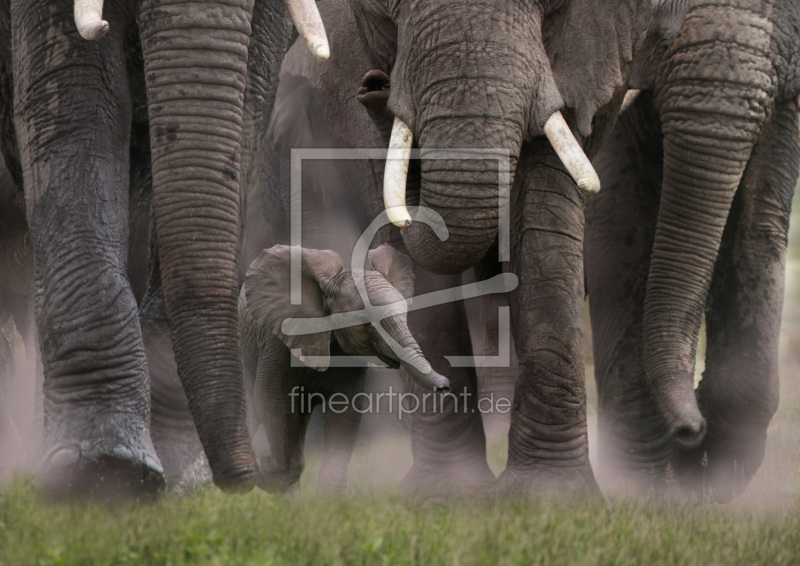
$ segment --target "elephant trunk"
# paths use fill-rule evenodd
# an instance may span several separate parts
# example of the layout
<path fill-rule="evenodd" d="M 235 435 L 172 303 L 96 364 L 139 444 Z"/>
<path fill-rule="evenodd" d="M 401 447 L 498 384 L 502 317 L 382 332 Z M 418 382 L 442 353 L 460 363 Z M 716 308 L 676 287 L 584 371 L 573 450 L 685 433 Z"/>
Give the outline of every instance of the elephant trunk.
<path fill-rule="evenodd" d="M 401 348 L 401 352 L 393 352 L 390 346 L 385 343 L 381 344 L 382 354 L 393 359 L 397 359 L 412 378 L 423 387 L 434 391 L 449 392 L 451 387 L 450 382 L 447 378 L 436 372 L 424 356 L 418 344 L 411 334 L 404 316 L 400 317 L 385 318 L 381 323 L 388 334 Z"/>
<path fill-rule="evenodd" d="M 474 120 L 472 124 L 466 123 L 463 117 L 442 117 L 433 118 L 428 127 L 423 121 L 419 138 L 419 147 L 435 149 L 422 155 L 421 168 L 421 186 L 419 206 L 432 208 L 442 216 L 449 232 L 448 240 L 440 241 L 432 229 L 423 222 L 413 222 L 402 231 L 404 241 L 413 258 L 425 269 L 437 273 L 459 273 L 481 260 L 497 236 L 499 223 L 500 190 L 509 188 L 522 142 L 520 125 L 501 118 L 493 120 Z M 438 152 L 437 148 L 452 148 L 452 155 L 447 155 L 448 150 Z"/>
<path fill-rule="evenodd" d="M 257 467 L 247 433 L 237 310 L 237 266 L 240 198 L 238 181 L 243 102 L 251 15 L 245 1 L 214 5 L 199 1 L 143 0 L 141 8 L 141 39 L 144 56 L 150 124 L 156 224 L 164 293 L 179 375 L 216 484 L 223 488 L 248 489 L 254 485 Z"/>
<path fill-rule="evenodd" d="M 771 68 L 767 56 L 769 32 L 766 26 L 750 21 L 752 14 L 748 14 L 742 29 L 721 29 L 719 22 L 731 21 L 716 13 L 718 6 L 693 11 L 687 18 L 704 18 L 704 25 L 691 27 L 703 31 L 696 36 L 679 36 L 674 45 L 673 67 L 660 96 L 664 141 L 664 177 L 659 213 L 648 278 L 644 314 L 644 354 L 647 381 L 676 441 L 687 449 L 696 446 L 704 439 L 705 423 L 697 404 L 693 388 L 693 377 L 698 337 L 712 274 L 732 201 L 770 105 L 768 94 Z M 714 65 L 703 64 L 702 60 L 715 61 Z M 718 63 L 730 59 L 731 65 Z"/>

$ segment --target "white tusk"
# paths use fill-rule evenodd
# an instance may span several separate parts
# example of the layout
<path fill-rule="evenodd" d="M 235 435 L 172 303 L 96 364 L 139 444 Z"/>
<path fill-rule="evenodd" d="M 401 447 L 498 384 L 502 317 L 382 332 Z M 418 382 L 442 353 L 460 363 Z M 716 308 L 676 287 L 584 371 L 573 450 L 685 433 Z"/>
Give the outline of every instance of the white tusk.
<path fill-rule="evenodd" d="M 620 115 L 624 112 L 635 102 L 638 97 L 640 93 L 640 89 L 631 89 L 627 91 L 627 92 L 623 100 L 620 110 Z"/>
<path fill-rule="evenodd" d="M 592 165 L 573 135 L 560 112 L 555 112 L 548 120 L 544 127 L 544 132 L 561 161 L 582 192 L 589 194 L 597 194 L 600 189 L 600 180 Z"/>
<path fill-rule="evenodd" d="M 330 56 L 330 49 L 324 26 L 319 12 L 316 5 L 315 0 L 284 0 L 299 35 L 303 38 L 312 54 L 319 60 L 327 60 Z"/>
<path fill-rule="evenodd" d="M 102 18 L 103 0 L 74 0 L 74 17 L 77 29 L 82 37 L 88 40 L 95 40 L 99 39 L 105 35 L 109 28 L 109 23 Z"/>
<path fill-rule="evenodd" d="M 406 206 L 406 186 L 413 135 L 411 131 L 400 118 L 395 117 L 391 134 L 385 169 L 383 194 L 385 207 L 389 219 L 395 226 L 404 227 L 411 225 L 411 218 Z"/>

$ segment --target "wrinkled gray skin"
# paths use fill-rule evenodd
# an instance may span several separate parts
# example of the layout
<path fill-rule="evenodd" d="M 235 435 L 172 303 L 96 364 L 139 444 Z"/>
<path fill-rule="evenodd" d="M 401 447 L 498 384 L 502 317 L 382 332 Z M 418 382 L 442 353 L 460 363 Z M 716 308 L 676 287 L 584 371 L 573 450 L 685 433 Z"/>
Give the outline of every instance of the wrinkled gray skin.
<path fill-rule="evenodd" d="M 651 470 L 663 472 L 669 462 L 687 492 L 712 489 L 715 500 L 727 501 L 743 491 L 762 462 L 769 423 L 778 406 L 778 347 L 790 209 L 800 161 L 797 96 L 800 91 L 797 54 L 800 50 L 800 10 L 796 2 L 740 0 L 698 0 L 693 2 L 661 1 L 638 54 L 631 86 L 644 90 L 635 104 L 620 120 L 609 143 L 595 160 L 605 190 L 587 206 L 586 270 L 591 309 L 600 417 L 601 451 L 611 474 L 628 485 L 648 489 Z M 707 320 L 706 369 L 698 389 L 693 391 L 693 374 L 702 314 Z"/>
<path fill-rule="evenodd" d="M 239 165 L 248 162 L 256 127 L 242 119 L 245 106 L 261 121 L 270 112 L 277 70 L 291 32 L 281 3 L 232 2 L 211 10 L 206 2 L 107 2 L 103 16 L 111 24 L 108 34 L 94 43 L 81 39 L 74 26 L 71 0 L 11 0 L 10 7 L 12 50 L 3 52 L 6 72 L 13 67 L 14 126 L 3 123 L 4 142 L 20 149 L 10 168 L 25 191 L 25 209 L 35 262 L 35 315 L 44 366 L 45 428 L 41 460 L 46 487 L 57 494 L 130 492 L 150 495 L 164 485 L 164 474 L 150 438 L 150 384 L 134 292 L 127 274 L 129 205 L 133 209 L 151 181 L 165 305 L 180 378 L 216 483 L 222 487 L 248 489 L 256 481 L 256 465 L 246 428 L 237 313 L 240 182 L 249 176 Z M 7 22 L 9 2 L 1 3 Z M 245 97 L 247 81 L 254 91 Z"/>
<path fill-rule="evenodd" d="M 307 426 L 313 410 L 322 403 L 325 421 L 323 456 L 318 485 L 319 492 L 342 492 L 346 486 L 348 465 L 357 437 L 364 401 L 357 396 L 364 391 L 366 367 L 329 367 L 331 356 L 375 357 L 391 367 L 403 366 L 409 374 L 435 391 L 449 391 L 449 380 L 433 371 L 420 372 L 420 366 L 430 366 L 408 327 L 405 308 L 392 307 L 393 314 L 385 318 L 373 318 L 365 311 L 353 325 L 306 336 L 288 336 L 279 330 L 286 318 L 306 318 L 361 311 L 365 307 L 354 280 L 355 275 L 363 276 L 366 293 L 372 305 L 378 306 L 402 303 L 413 294 L 413 272 L 410 259 L 387 245 L 369 251 L 367 271 L 344 269 L 341 257 L 333 251 L 302 249 L 302 305 L 290 305 L 290 247 L 276 246 L 264 251 L 250 266 L 239 300 L 245 371 L 255 404 L 253 429 L 263 425 L 270 445 L 270 452 L 260 458 L 261 472 L 258 486 L 267 491 L 284 492 L 297 483 L 304 468 L 303 449 Z M 322 360 L 296 366 L 290 350 L 298 347 L 304 356 L 319 356 Z M 375 328 L 381 326 L 400 347 L 409 350 L 407 355 L 394 351 Z"/>
<path fill-rule="evenodd" d="M 448 1 L 327 0 L 319 4 L 332 46 L 331 66 L 324 69 L 293 47 L 285 62 L 283 72 L 306 81 L 322 109 L 326 129 L 335 147 L 386 147 L 392 116 L 400 116 L 413 133 L 419 148 L 496 148 L 511 155 L 511 192 L 510 271 L 518 275 L 521 284 L 509 297 L 519 370 L 511 419 L 508 463 L 499 483 L 506 489 L 546 493 L 557 487 L 569 491 L 597 491 L 588 458 L 581 320 L 583 301 L 583 198 L 542 134 L 542 126 L 559 108 L 590 156 L 613 125 L 626 89 L 634 43 L 649 20 L 650 2 L 626 0 L 611 3 L 586 0 L 550 2 L 507 0 L 452 2 Z M 428 160 L 412 164 L 408 182 L 408 204 L 423 204 L 443 215 L 451 234 L 443 243 L 422 223 L 388 231 L 385 241 L 404 247 L 417 264 L 417 292 L 459 285 L 459 277 L 434 278 L 432 273 L 456 274 L 481 262 L 496 239 L 498 227 L 498 161 Z M 445 482 L 460 484 L 491 481 L 479 411 L 416 413 L 411 421 L 414 464 L 405 482 L 439 491 Z M 450 376 L 454 391 L 476 390 L 474 369 L 449 367 L 436 353 L 470 353 L 463 308 L 453 304 L 438 307 L 435 316 L 419 313 L 409 317 L 410 327 L 437 370 Z M 347 186 L 356 190 L 362 229 L 382 211 L 382 162 L 350 168 Z M 366 75 L 372 69 L 389 76 L 389 84 Z M 434 331 L 424 323 L 433 318 L 449 332 Z M 354 99 L 364 77 L 362 97 L 368 113 Z M 278 140 L 292 131 L 287 127 L 274 137 Z M 407 378 L 406 386 L 413 392 L 417 387 Z M 282 147 L 291 147 L 289 134 Z"/>

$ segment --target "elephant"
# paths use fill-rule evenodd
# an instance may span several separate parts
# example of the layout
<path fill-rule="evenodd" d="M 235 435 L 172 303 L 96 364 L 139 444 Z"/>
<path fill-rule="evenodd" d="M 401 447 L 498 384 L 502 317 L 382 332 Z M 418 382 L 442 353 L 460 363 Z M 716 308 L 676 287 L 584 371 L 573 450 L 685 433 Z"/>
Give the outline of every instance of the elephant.
<path fill-rule="evenodd" d="M 800 9 L 796 3 L 746 0 L 659 1 L 636 58 L 630 84 L 637 96 L 594 161 L 605 189 L 587 205 L 586 272 L 594 342 L 601 448 L 611 475 L 637 489 L 648 489 L 652 473 L 671 469 L 683 492 L 727 502 L 745 489 L 764 458 L 768 427 L 779 403 L 778 347 L 790 211 L 800 160 L 798 129 L 798 63 L 794 55 L 800 48 Z M 705 371 L 695 390 L 693 376 L 703 315 L 706 323 Z"/>
<path fill-rule="evenodd" d="M 490 276 L 501 269 L 517 275 L 520 284 L 508 296 L 518 367 L 509 435 L 508 460 L 498 486 L 513 493 L 598 492 L 588 456 L 585 380 L 582 350 L 584 191 L 595 192 L 599 185 L 588 161 L 612 129 L 627 91 L 636 40 L 644 31 L 652 11 L 650 1 L 624 0 L 611 3 L 592 0 L 559 1 L 442 1 L 324 0 L 318 3 L 335 55 L 324 69 L 294 46 L 284 62 L 281 81 L 306 82 L 322 117 L 324 129 L 334 148 L 389 148 L 390 157 L 419 151 L 420 159 L 406 164 L 395 159 L 351 161 L 339 164 L 361 231 L 384 211 L 398 226 L 388 227 L 378 237 L 410 255 L 415 263 L 417 292 L 460 286 L 462 271 L 475 266 Z M 445 490 L 445 483 L 459 486 L 496 481 L 486 463 L 485 439 L 479 410 L 414 413 L 411 419 L 413 463 L 404 483 L 415 490 Z M 438 305 L 435 313 L 413 312 L 408 324 L 437 371 L 448 375 L 454 391 L 476 395 L 475 368 L 450 367 L 443 354 L 471 352 L 462 304 Z M 293 120 L 272 121 L 272 149 L 286 156 L 280 170 L 285 183 Z M 422 221 L 439 215 L 447 229 L 447 238 Z M 284 104 L 290 108 L 292 88 L 276 98 L 275 118 Z M 495 247 L 502 264 L 487 260 L 487 252 Z M 431 331 L 430 320 L 447 327 L 447 332 Z M 412 393 L 419 388 L 407 375 L 403 382 Z M 381 189 L 381 178 L 395 181 Z"/>
<path fill-rule="evenodd" d="M 32 306 L 30 283 L 32 272 L 30 243 L 18 170 L 14 166 L 18 157 L 15 146 L 0 137 L 0 470 L 19 464 L 19 457 L 23 451 L 23 440 L 18 429 L 26 423 L 15 422 L 12 413 L 22 416 L 19 411 L 12 411 L 10 405 L 17 400 L 9 398 L 20 369 L 15 366 L 15 346 L 14 335 L 16 331 L 23 337 L 26 351 L 26 365 L 34 359 L 35 346 L 33 337 Z M 9 55 L 0 49 L 0 131 L 8 131 L 13 128 L 13 109 L 10 104 L 12 87 L 9 69 L 10 64 Z M 8 37 L 9 21 L 0 14 L 0 35 Z"/>
<path fill-rule="evenodd" d="M 24 191 L 24 208 L 32 248 L 34 312 L 44 371 L 44 436 L 39 457 L 44 488 L 51 494 L 154 495 L 164 486 L 164 473 L 150 436 L 150 385 L 136 300 L 127 273 L 130 192 L 151 183 L 163 294 L 177 370 L 216 485 L 227 490 L 250 490 L 256 481 L 257 467 L 246 427 L 237 309 L 240 185 L 261 128 L 243 120 L 246 105 L 262 121 L 271 111 L 277 71 L 292 36 L 291 25 L 280 3 L 243 1 L 217 3 L 149 0 L 110 3 L 104 10 L 102 0 L 3 0 L 1 20 L 12 41 L 1 42 L 5 85 L 13 84 L 13 129 L 4 123 L 2 146 L 18 148 L 10 168 Z M 301 34 L 317 57 L 330 55 L 315 7 L 290 0 L 289 8 Z"/>
<path fill-rule="evenodd" d="M 395 368 L 402 365 L 423 388 L 447 394 L 450 390 L 450 381 L 432 369 L 408 327 L 406 301 L 413 293 L 413 271 L 410 258 L 385 245 L 368 252 L 367 269 L 345 269 L 341 257 L 334 251 L 296 248 L 301 260 L 302 303 L 294 305 L 290 302 L 291 247 L 279 245 L 263 251 L 249 268 L 239 299 L 239 306 L 245 373 L 255 404 L 256 424 L 264 424 L 271 452 L 260 459 L 261 471 L 258 486 L 267 491 L 285 492 L 297 483 L 304 469 L 303 448 L 307 428 L 312 411 L 321 404 L 325 419 L 325 435 L 318 489 L 320 493 L 341 492 L 346 488 L 348 464 L 357 438 L 361 415 L 370 408 L 362 406 L 367 365 L 345 360 L 344 365 L 331 363 L 334 356 L 361 356 Z M 335 316 L 351 315 L 349 323 L 299 335 L 286 332 L 286 320 Z M 298 360 L 296 347 L 303 354 Z"/>

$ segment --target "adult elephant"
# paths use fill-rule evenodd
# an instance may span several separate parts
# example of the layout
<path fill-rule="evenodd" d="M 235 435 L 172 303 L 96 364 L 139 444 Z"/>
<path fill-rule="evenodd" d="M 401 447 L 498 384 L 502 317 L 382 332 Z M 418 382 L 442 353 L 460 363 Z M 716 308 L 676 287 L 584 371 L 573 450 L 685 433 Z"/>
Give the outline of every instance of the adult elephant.
<path fill-rule="evenodd" d="M 398 182 L 384 191 L 390 218 L 404 227 L 382 237 L 408 251 L 416 262 L 417 293 L 460 285 L 459 273 L 482 261 L 497 238 L 501 209 L 509 210 L 498 189 L 505 180 L 511 185 L 509 239 L 500 238 L 501 257 L 519 277 L 519 288 L 511 294 L 512 325 L 520 368 L 511 421 L 508 464 L 501 480 L 508 489 L 545 491 L 552 487 L 591 491 L 597 489 L 588 459 L 581 319 L 583 300 L 583 196 L 575 182 L 590 192 L 598 188 L 580 146 L 591 156 L 612 127 L 626 91 L 633 46 L 649 19 L 650 2 L 632 0 L 609 3 L 587 0 L 552 2 L 511 0 L 450 2 L 441 1 L 327 0 L 319 4 L 337 56 L 325 70 L 298 51 L 291 52 L 284 65 L 285 79 L 305 84 L 322 115 L 333 147 L 385 147 L 392 137 L 422 150 L 422 161 L 411 164 L 408 179 L 401 174 L 406 166 L 388 167 L 385 176 Z M 434 412 L 417 411 L 411 421 L 414 464 L 406 480 L 424 489 L 439 490 L 445 481 L 458 483 L 489 480 L 480 410 L 469 403 Z M 461 305 L 440 305 L 434 316 L 416 311 L 408 321 L 436 370 L 450 377 L 455 392 L 466 391 L 474 403 L 476 389 L 474 368 L 449 368 L 443 354 L 469 348 L 466 320 Z M 383 163 L 346 163 L 347 184 L 357 190 L 354 209 L 364 229 L 382 210 Z M 404 208 L 406 187 L 409 203 L 430 208 L 444 219 L 450 236 L 443 242 L 426 223 L 411 221 Z M 273 137 L 278 148 L 294 148 L 297 119 L 312 115 L 298 110 L 293 117 L 276 114 Z M 426 150 L 478 149 L 469 159 L 457 159 Z M 297 88 L 287 89 L 286 100 L 301 101 Z M 423 393 L 406 377 L 407 388 Z"/>
<path fill-rule="evenodd" d="M 800 10 L 797 3 L 747 0 L 696 0 L 692 2 L 660 1 L 638 54 L 631 84 L 642 91 L 619 122 L 611 140 L 595 161 L 607 191 L 589 204 L 587 214 L 586 267 L 591 309 L 603 447 L 617 476 L 649 485 L 651 470 L 664 470 L 669 463 L 688 490 L 711 489 L 717 500 L 729 500 L 745 488 L 763 460 L 768 425 L 778 406 L 778 344 L 790 209 L 799 167 L 797 51 L 800 47 Z M 707 324 L 706 370 L 696 391 L 693 387 L 694 366 L 703 313 Z"/>
<path fill-rule="evenodd" d="M 224 2 L 176 1 L 113 2 L 102 11 L 102 0 L 10 1 L 11 52 L 5 55 L 13 61 L 14 127 L 35 267 L 35 313 L 44 367 L 45 426 L 42 459 L 47 486 L 59 494 L 98 491 L 151 493 L 163 485 L 163 472 L 149 435 L 149 381 L 136 305 L 126 273 L 129 187 L 152 175 L 156 226 L 165 301 L 181 380 L 216 483 L 226 489 L 252 488 L 257 471 L 245 424 L 237 312 L 237 268 L 240 162 L 247 147 L 241 143 L 245 84 L 255 80 L 256 99 L 268 114 L 275 84 L 263 79 L 276 68 L 287 46 L 290 33 L 281 6 L 244 0 Z M 318 35 L 301 29 L 319 55 L 326 55 Z"/>

